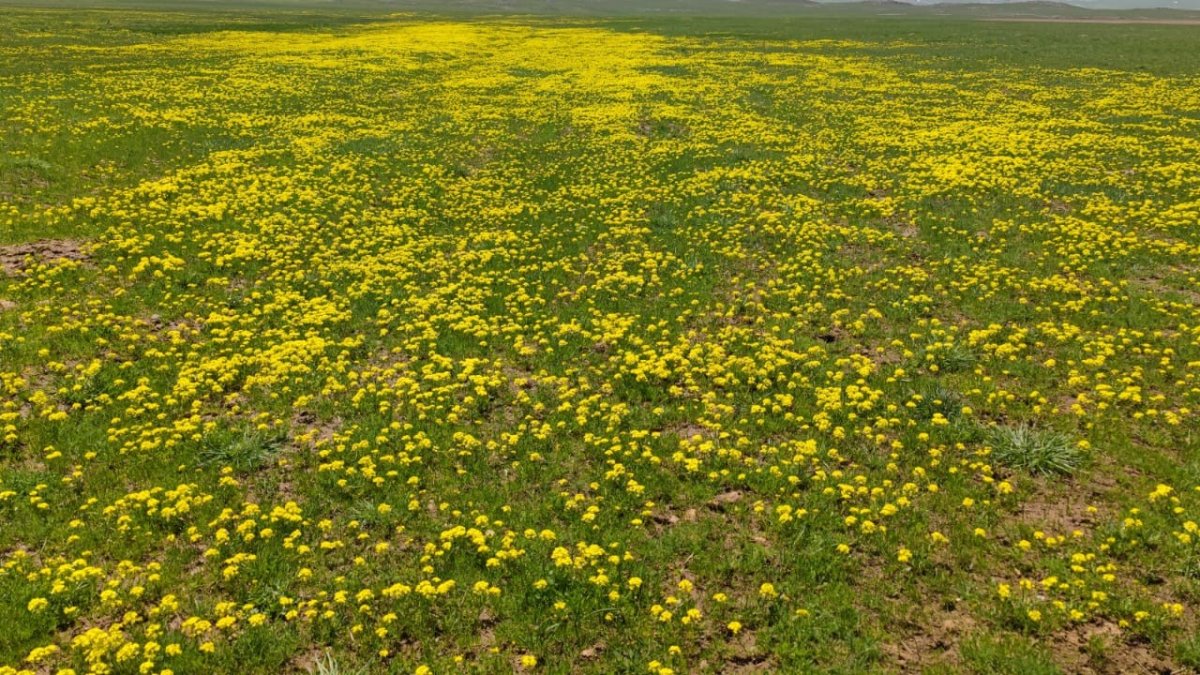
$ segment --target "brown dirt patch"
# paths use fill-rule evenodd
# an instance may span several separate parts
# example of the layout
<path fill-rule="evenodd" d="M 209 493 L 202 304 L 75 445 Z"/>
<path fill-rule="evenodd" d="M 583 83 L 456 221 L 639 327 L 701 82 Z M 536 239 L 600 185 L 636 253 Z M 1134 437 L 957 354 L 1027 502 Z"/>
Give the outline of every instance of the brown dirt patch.
<path fill-rule="evenodd" d="M 681 136 L 686 133 L 686 127 L 678 122 L 667 120 L 659 120 L 647 118 L 642 118 L 636 126 L 636 131 L 638 135 L 645 137 L 651 137 L 660 136 L 672 138 Z"/>
<path fill-rule="evenodd" d="M 957 645 L 973 631 L 977 624 L 973 617 L 960 607 L 950 610 L 937 610 L 914 622 L 899 626 L 897 642 L 883 646 L 883 650 L 901 672 L 922 672 L 928 668 L 953 661 L 956 657 Z"/>
<path fill-rule="evenodd" d="M 878 366 L 882 366 L 897 365 L 903 362 L 903 358 L 901 354 L 892 349 L 888 348 L 869 350 L 864 348 L 859 351 L 861 355 L 865 356 Z"/>
<path fill-rule="evenodd" d="M 831 344 L 849 339 L 850 335 L 843 327 L 837 326 L 833 326 L 826 332 L 820 333 L 814 336 L 817 340 L 827 344 Z"/>
<path fill-rule="evenodd" d="M 1055 536 L 1068 535 L 1077 530 L 1087 534 L 1099 524 L 1110 520 L 1114 515 L 1110 493 L 1119 489 L 1118 481 L 1113 478 L 1113 467 L 1100 467 L 1096 470 L 1079 476 L 1065 484 L 1049 479 L 1037 479 L 1018 485 L 1017 495 L 1024 497 L 1019 506 L 1005 521 L 1007 534 L 1015 535 L 1017 529 L 1026 527 Z"/>
<path fill-rule="evenodd" d="M 0 299 L 0 312 L 7 311 L 13 309 L 17 306 L 15 302 L 10 301 L 2 299 Z"/>
<path fill-rule="evenodd" d="M 580 653 L 580 658 L 586 661 L 596 659 L 603 653 L 606 648 L 606 645 L 602 640 L 589 647 L 584 649 Z"/>
<path fill-rule="evenodd" d="M 481 611 L 478 618 L 479 628 L 477 636 L 477 649 L 481 652 L 488 650 L 497 645 L 497 641 L 494 628 L 498 621 L 496 617 L 486 608 Z"/>
<path fill-rule="evenodd" d="M 896 232 L 897 235 L 904 238 L 911 238 L 916 237 L 919 233 L 918 227 L 908 218 L 903 215 L 894 213 L 887 216 L 883 219 L 884 224 Z"/>
<path fill-rule="evenodd" d="M 304 446 L 319 446 L 329 443 L 341 429 L 343 424 L 341 418 L 335 418 L 327 420 L 320 420 L 317 415 L 309 411 L 300 411 L 293 415 L 291 422 L 291 435 L 294 443 Z"/>
<path fill-rule="evenodd" d="M 742 492 L 737 490 L 731 490 L 717 495 L 709 501 L 708 506 L 713 509 L 719 511 L 723 511 L 741 500 L 744 496 Z"/>
<path fill-rule="evenodd" d="M 699 516 L 697 509 L 693 508 L 688 508 L 681 515 L 677 515 L 669 510 L 667 511 L 653 514 L 649 517 L 651 521 L 655 526 L 655 534 L 661 533 L 667 527 L 679 524 L 680 522 L 691 523 L 698 522 Z"/>
<path fill-rule="evenodd" d="M 1155 653 L 1147 643 L 1131 640 L 1113 622 L 1098 622 L 1076 626 L 1055 635 L 1053 639 L 1047 641 L 1054 653 L 1056 661 L 1076 673 L 1088 674 L 1117 675 L 1127 673 L 1159 673 L 1165 675 L 1170 673 L 1183 672 L 1169 660 Z"/>
<path fill-rule="evenodd" d="M 1074 209 L 1065 201 L 1057 199 L 1050 199 L 1045 202 L 1044 207 L 1046 210 L 1053 214 L 1060 215 L 1066 215 L 1072 213 Z"/>
<path fill-rule="evenodd" d="M 51 262 L 61 260 L 85 260 L 89 257 L 85 250 L 86 242 L 82 240 L 68 239 L 48 239 L 25 243 L 0 246 L 0 270 L 9 275 L 17 275 L 25 270 L 30 260 L 38 262 Z"/>
<path fill-rule="evenodd" d="M 770 655 L 761 649 L 757 643 L 755 634 L 748 630 L 743 630 L 735 637 L 730 640 L 729 644 L 731 651 L 729 662 L 724 672 L 735 673 L 770 672 L 775 671 Z"/>
<path fill-rule="evenodd" d="M 1157 299 L 1163 299 L 1164 294 L 1174 294 L 1193 304 L 1200 303 L 1200 293 L 1190 288 L 1169 284 L 1161 275 L 1153 274 L 1131 280 L 1131 285 L 1153 295 Z"/>
<path fill-rule="evenodd" d="M 694 439 L 708 438 L 713 435 L 710 430 L 698 424 L 687 422 L 668 427 L 666 431 L 673 434 L 681 441 L 691 441 Z"/>
<path fill-rule="evenodd" d="M 326 650 L 323 648 L 313 648 L 294 656 L 289 665 L 289 671 L 296 673 L 315 673 L 319 670 L 319 665 L 324 657 Z"/>
<path fill-rule="evenodd" d="M 1067 497 L 1055 499 L 1045 495 L 1038 495 L 1023 504 L 1016 516 L 1017 520 L 1023 524 L 1054 534 L 1067 534 L 1075 530 L 1086 531 L 1095 526 L 1098 514 L 1090 511 L 1085 500 Z"/>

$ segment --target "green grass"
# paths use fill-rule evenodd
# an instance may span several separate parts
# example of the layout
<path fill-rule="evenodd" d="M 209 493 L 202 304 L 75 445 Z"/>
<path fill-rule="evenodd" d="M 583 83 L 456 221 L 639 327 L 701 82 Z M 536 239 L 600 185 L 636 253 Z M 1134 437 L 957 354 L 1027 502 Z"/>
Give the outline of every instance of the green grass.
<path fill-rule="evenodd" d="M 0 15 L 0 489 L 0 674 L 107 665 L 115 672 L 512 672 L 1068 672 L 1149 664 L 1197 669 L 1200 364 L 1197 227 L 1200 38 L 1192 26 L 988 23 L 977 8 L 887 16 L 891 6 L 801 7 L 746 2 L 682 6 L 657 4 L 276 4 L 8 5 Z"/>
<path fill-rule="evenodd" d="M 995 637 L 989 636 L 980 636 L 971 639 L 963 645 L 961 652 L 964 662 L 972 672 L 991 675 L 1010 675 L 1025 674 L 1054 675 L 1064 672 L 1055 666 L 1048 651 L 1038 647 L 1027 640 L 1010 636 Z"/>
<path fill-rule="evenodd" d="M 1023 425 L 1014 427 L 998 427 L 989 431 L 989 438 L 994 447 L 992 455 L 999 463 L 1010 468 L 1027 471 L 1033 474 L 1072 474 L 1079 468 L 1083 460 L 1082 453 L 1065 435 L 1036 429 L 1029 426 Z"/>

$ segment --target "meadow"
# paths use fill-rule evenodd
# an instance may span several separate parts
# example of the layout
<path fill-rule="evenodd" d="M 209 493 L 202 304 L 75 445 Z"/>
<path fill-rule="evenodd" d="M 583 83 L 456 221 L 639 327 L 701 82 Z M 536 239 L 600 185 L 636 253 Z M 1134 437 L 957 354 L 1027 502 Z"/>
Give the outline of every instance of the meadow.
<path fill-rule="evenodd" d="M 0 8 L 0 673 L 304 673 L 1169 672 L 1200 668 L 1200 30 L 1193 26 L 1027 24 L 815 10 L 810 17 L 610 17 L 437 15 L 376 7 Z"/>

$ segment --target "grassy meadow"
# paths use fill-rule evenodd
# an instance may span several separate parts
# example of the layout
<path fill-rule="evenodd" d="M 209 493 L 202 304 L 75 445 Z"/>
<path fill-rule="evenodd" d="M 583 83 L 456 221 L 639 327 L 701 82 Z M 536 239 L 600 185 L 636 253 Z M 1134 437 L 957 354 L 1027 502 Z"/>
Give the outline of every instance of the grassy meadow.
<path fill-rule="evenodd" d="M 0 6 L 0 674 L 374 673 L 1189 672 L 1200 669 L 1200 36 L 1197 26 L 1006 23 L 845 7 L 758 16 L 486 14 L 459 3 L 437 14 L 403 5 L 160 5 L 140 7 Z"/>

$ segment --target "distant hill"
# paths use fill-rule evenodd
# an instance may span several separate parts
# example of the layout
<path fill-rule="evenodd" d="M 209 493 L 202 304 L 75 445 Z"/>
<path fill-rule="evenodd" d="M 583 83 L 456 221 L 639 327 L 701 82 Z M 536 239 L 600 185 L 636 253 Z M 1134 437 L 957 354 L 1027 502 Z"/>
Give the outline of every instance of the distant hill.
<path fill-rule="evenodd" d="M 1099 9 L 1135 9 L 1168 8 L 1183 10 L 1200 10 L 1200 0 L 1073 0 L 1069 2 L 1033 1 L 1019 0 L 1015 1 L 999 0 L 992 2 L 980 2 L 976 0 L 912 0 L 912 4 L 921 6 L 936 5 L 949 5 L 1024 6 L 1035 10 L 1068 7 Z"/>
<path fill-rule="evenodd" d="M 1162 18 L 1173 16 L 1172 12 L 1177 12 L 1179 18 L 1200 18 L 1200 0 L 1072 0 L 1068 3 L 1049 0 L 997 0 L 993 1 L 963 0 L 823 0 L 827 4 L 932 8 L 953 8 L 957 10 L 975 10 L 979 12 L 1001 12 L 1005 14 L 1026 13 L 1034 15 L 1086 16 L 1089 10 L 1115 11 L 1128 10 L 1159 10 L 1165 13 Z"/>
<path fill-rule="evenodd" d="M 1048 18 L 1113 18 L 1200 19 L 1200 0 L 1072 0 L 1065 2 L 1046 0 L 997 0 L 993 2 L 975 0 L 555 0 L 379 0 L 380 4 L 454 12 L 459 11 L 505 14 L 531 14 L 593 16 L 642 16 L 651 15 L 709 16 L 799 16 L 819 12 L 823 9 L 882 15 L 937 15 L 942 13 L 983 18 L 1035 17 Z M 1138 10 L 1137 16 L 1109 15 L 1123 10 Z"/>
<path fill-rule="evenodd" d="M 812 0 L 556 0 L 381 0 L 385 4 L 452 12 L 459 11 L 510 14 L 601 16 L 635 16 L 656 15 L 711 16 L 793 15 L 821 7 L 823 3 Z"/>
<path fill-rule="evenodd" d="M 380 4 L 453 12 L 460 11 L 505 14 L 531 14 L 593 16 L 641 16 L 652 15 L 707 16 L 798 16 L 832 10 L 881 15 L 923 15 L 944 13 L 984 18 L 1029 17 L 1059 18 L 1114 17 L 1107 12 L 1135 9 L 1139 11 L 1138 18 L 1173 18 L 1172 14 L 1158 15 L 1162 10 L 1150 8 L 1165 7 L 1177 9 L 1179 19 L 1200 19 L 1200 11 L 1180 11 L 1200 9 L 1200 0 L 1072 0 L 1068 3 L 1045 0 L 988 1 L 972 0 L 632 0 L 379 0 Z M 1156 12 L 1154 16 L 1145 15 L 1146 10 Z"/>
<path fill-rule="evenodd" d="M 334 9 L 344 11 L 362 10 L 413 11 L 452 15 L 510 15 L 573 16 L 583 18 L 620 17 L 709 17 L 766 18 L 838 16 L 843 17 L 959 17 L 977 19 L 1023 20 L 1170 21 L 1191 22 L 1200 20 L 1200 0 L 1070 0 L 1066 2 L 1047 0 L 778 0 L 0 0 L 0 3 L 28 4 L 42 6 L 122 6 L 184 9 L 193 8 L 236 8 L 242 10 L 285 7 Z"/>

